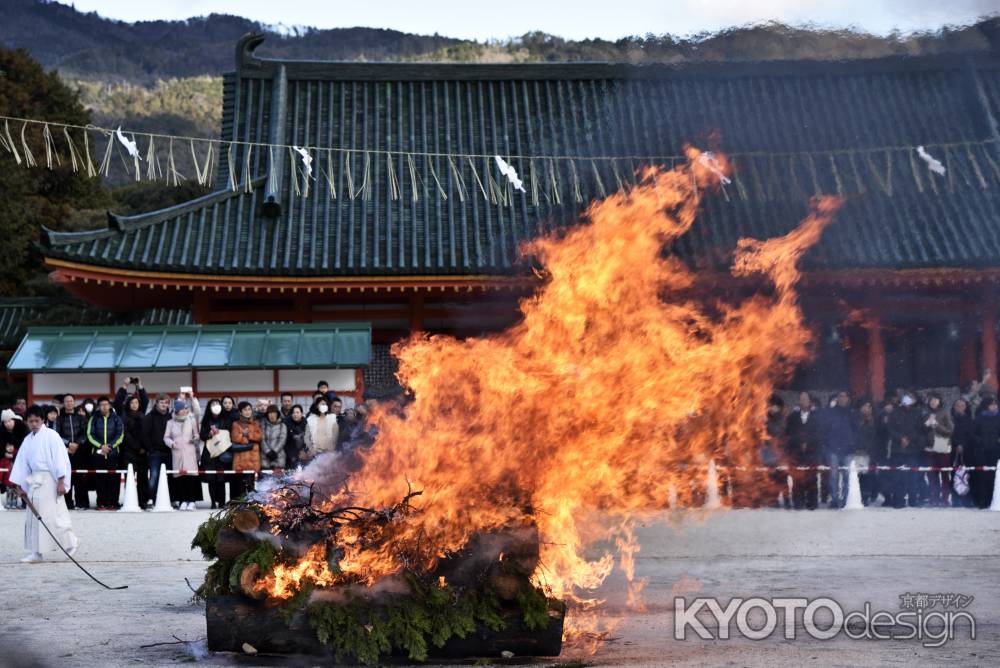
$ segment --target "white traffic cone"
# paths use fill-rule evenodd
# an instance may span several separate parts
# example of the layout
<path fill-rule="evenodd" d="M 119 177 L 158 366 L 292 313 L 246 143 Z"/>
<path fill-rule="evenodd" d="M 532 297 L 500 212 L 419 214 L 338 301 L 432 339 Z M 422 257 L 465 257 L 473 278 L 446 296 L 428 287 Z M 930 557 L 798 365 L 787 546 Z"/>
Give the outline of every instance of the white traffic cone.
<path fill-rule="evenodd" d="M 997 461 L 997 470 L 994 472 L 995 476 L 994 485 L 991 504 L 989 508 L 990 511 L 1000 511 L 1000 460 Z"/>
<path fill-rule="evenodd" d="M 854 459 L 852 458 L 849 463 L 849 476 L 847 497 L 843 509 L 848 510 L 860 510 L 864 509 L 861 495 L 859 475 L 857 469 Z"/>
<path fill-rule="evenodd" d="M 718 488 L 719 484 L 716 466 L 713 458 L 709 464 L 706 480 L 707 485 L 705 502 L 702 508 L 709 509 L 717 509 L 722 507 L 722 502 L 719 496 L 719 492 Z"/>
<path fill-rule="evenodd" d="M 127 512 L 131 513 L 142 512 L 142 508 L 139 507 L 136 482 L 132 463 L 128 463 L 127 469 L 125 486 L 124 503 L 118 512 Z"/>
<path fill-rule="evenodd" d="M 174 510 L 171 504 L 171 500 L 169 494 L 169 488 L 165 464 L 161 464 L 160 472 L 158 480 L 155 503 L 152 512 L 173 512 Z"/>

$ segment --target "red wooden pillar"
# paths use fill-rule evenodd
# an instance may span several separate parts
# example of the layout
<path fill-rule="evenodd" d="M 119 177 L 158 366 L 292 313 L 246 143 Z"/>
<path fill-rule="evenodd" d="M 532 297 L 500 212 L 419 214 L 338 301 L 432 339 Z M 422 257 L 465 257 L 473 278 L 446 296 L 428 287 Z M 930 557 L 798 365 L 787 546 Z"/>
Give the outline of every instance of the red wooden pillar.
<path fill-rule="evenodd" d="M 868 355 L 869 385 L 872 398 L 876 401 L 881 401 L 885 398 L 886 366 L 886 357 L 880 322 L 876 317 L 865 324 L 868 334 Z"/>
<path fill-rule="evenodd" d="M 207 324 L 211 322 L 212 315 L 211 302 L 211 296 L 204 290 L 195 290 L 193 295 L 192 306 L 192 313 L 193 319 L 196 324 Z"/>
<path fill-rule="evenodd" d="M 858 397 L 862 396 L 869 392 L 868 355 L 867 343 L 862 335 L 850 335 L 850 346 L 848 353 L 849 387 L 852 397 Z"/>
<path fill-rule="evenodd" d="M 356 404 L 362 403 L 364 399 L 364 378 L 363 369 L 359 368 L 355 368 L 355 389 L 354 396 Z"/>
<path fill-rule="evenodd" d="M 412 334 L 423 331 L 424 327 L 424 294 L 416 292 L 410 297 L 410 316 L 409 320 L 410 332 Z"/>
<path fill-rule="evenodd" d="M 989 369 L 992 373 L 991 384 L 995 390 L 997 386 L 996 376 L 997 372 L 997 314 L 996 307 L 989 303 L 988 298 L 982 313 L 982 366 L 984 371 Z"/>
<path fill-rule="evenodd" d="M 960 360 L 960 383 L 963 388 L 971 381 L 980 377 L 978 366 L 978 342 L 976 336 L 976 330 L 975 323 L 969 320 L 965 320 L 961 323 Z"/>

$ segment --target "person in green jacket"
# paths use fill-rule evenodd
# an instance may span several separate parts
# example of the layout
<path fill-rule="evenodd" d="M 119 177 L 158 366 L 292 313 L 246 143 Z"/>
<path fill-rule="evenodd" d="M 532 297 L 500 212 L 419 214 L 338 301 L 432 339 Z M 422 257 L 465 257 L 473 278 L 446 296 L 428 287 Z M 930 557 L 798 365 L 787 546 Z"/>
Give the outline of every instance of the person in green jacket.
<path fill-rule="evenodd" d="M 92 449 L 91 466 L 95 469 L 117 469 L 121 460 L 120 449 L 124 436 L 124 427 L 122 419 L 113 411 L 109 397 L 103 396 L 98 399 L 98 409 L 89 419 L 86 431 L 87 440 Z M 97 493 L 97 510 L 117 510 L 120 487 L 119 473 L 96 474 L 95 485 Z"/>

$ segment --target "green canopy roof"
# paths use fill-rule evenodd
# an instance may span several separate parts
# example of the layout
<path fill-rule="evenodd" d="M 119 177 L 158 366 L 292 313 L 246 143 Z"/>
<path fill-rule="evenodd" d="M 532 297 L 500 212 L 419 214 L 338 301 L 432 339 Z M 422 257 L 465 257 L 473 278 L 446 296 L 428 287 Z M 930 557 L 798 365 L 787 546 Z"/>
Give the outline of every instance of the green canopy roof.
<path fill-rule="evenodd" d="M 158 370 L 191 368 L 212 369 L 353 367 L 370 363 L 371 327 L 367 322 L 305 325 L 282 324 L 260 325 L 222 325 L 159 327 L 155 326 L 91 327 L 42 327 L 30 328 L 8 364 L 8 371 L 47 371 Z"/>

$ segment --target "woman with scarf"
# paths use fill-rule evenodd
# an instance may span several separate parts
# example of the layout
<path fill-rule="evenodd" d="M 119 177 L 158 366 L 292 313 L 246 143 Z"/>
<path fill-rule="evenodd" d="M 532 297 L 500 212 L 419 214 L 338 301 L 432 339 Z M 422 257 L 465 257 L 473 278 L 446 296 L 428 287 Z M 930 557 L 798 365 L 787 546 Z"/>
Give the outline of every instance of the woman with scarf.
<path fill-rule="evenodd" d="M 199 431 L 196 419 L 185 401 L 179 399 L 174 402 L 173 418 L 167 422 L 163 442 L 172 450 L 172 468 L 185 473 L 174 473 L 176 496 L 175 501 L 179 502 L 179 509 L 183 511 L 195 510 L 195 502 L 202 499 L 201 483 L 198 474 L 198 461 L 197 446 Z"/>
<path fill-rule="evenodd" d="M 329 402 L 325 397 L 320 397 L 315 400 L 310 412 L 305 433 L 305 439 L 306 449 L 299 457 L 304 460 L 309 460 L 321 453 L 336 451 L 339 432 L 337 417 L 329 412 Z"/>
<path fill-rule="evenodd" d="M 227 470 L 232 468 L 234 454 L 231 450 L 230 431 L 232 420 L 230 414 L 225 411 L 222 402 L 218 399 L 211 399 L 201 422 L 200 439 L 205 445 L 202 455 L 202 468 L 207 471 Z M 226 503 L 226 493 L 225 486 L 227 478 L 226 474 L 208 473 L 205 478 L 208 486 L 212 509 L 220 508 Z M 235 489 L 236 485 L 234 478 L 230 475 L 229 479 L 231 489 Z"/>

